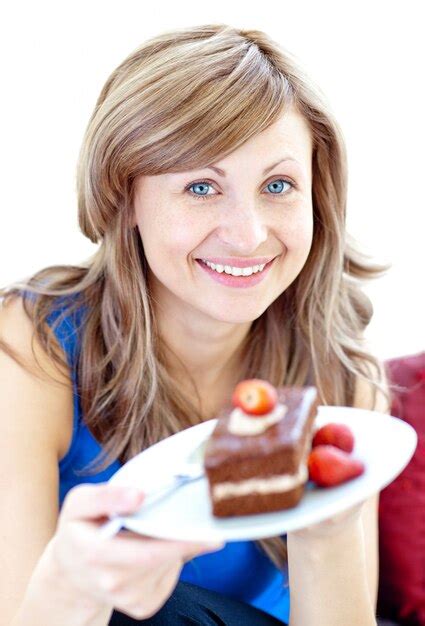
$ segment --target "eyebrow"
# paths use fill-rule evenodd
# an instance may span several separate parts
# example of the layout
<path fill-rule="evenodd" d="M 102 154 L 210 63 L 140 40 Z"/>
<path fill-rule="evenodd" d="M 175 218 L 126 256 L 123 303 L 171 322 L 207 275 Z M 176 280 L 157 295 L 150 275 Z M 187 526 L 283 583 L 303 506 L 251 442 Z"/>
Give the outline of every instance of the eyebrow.
<path fill-rule="evenodd" d="M 264 172 L 263 170 L 263 175 L 266 174 L 279 164 L 285 161 L 293 161 L 299 164 L 299 162 L 295 159 L 291 157 L 283 157 L 275 163 L 265 168 Z M 211 169 L 221 176 L 226 177 L 226 173 L 224 170 L 213 165 L 211 165 L 204 168 L 205 169 Z"/>

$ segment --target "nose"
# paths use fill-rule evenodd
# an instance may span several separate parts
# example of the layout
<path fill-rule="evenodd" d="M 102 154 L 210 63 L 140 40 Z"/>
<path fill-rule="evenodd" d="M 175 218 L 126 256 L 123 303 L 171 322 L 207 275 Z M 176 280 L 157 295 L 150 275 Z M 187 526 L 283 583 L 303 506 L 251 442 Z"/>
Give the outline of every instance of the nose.
<path fill-rule="evenodd" d="M 218 237 L 229 250 L 242 255 L 249 255 L 256 251 L 259 247 L 267 238 L 267 226 L 264 221 L 264 217 L 261 216 L 258 208 L 252 205 L 245 203 L 243 207 L 232 205 L 224 210 L 217 232 Z"/>

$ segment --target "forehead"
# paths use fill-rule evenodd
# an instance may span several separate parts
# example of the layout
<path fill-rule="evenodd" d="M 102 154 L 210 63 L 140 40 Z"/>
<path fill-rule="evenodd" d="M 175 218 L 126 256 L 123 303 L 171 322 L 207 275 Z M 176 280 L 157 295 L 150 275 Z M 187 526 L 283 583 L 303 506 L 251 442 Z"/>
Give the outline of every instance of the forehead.
<path fill-rule="evenodd" d="M 311 154 L 313 148 L 312 133 L 308 121 L 298 112 L 291 108 L 283 114 L 274 122 L 263 131 L 253 138 L 259 145 L 263 144 L 279 144 L 278 148 L 283 144 L 283 148 L 287 147 L 296 151 L 300 154 Z"/>
<path fill-rule="evenodd" d="M 308 121 L 295 109 L 291 108 L 287 111 L 260 133 L 252 137 L 234 151 L 219 162 L 225 169 L 226 164 L 231 165 L 233 160 L 241 158 L 252 159 L 253 156 L 261 160 L 262 164 L 267 165 L 285 157 L 290 157 L 294 159 L 305 169 L 306 173 L 310 170 L 313 147 L 313 140 L 311 131 Z"/>
<path fill-rule="evenodd" d="M 274 122 L 261 132 L 250 138 L 223 158 L 218 158 L 206 168 L 212 169 L 225 177 L 226 172 L 235 173 L 240 172 L 240 163 L 244 162 L 244 171 L 249 171 L 256 176 L 258 169 L 262 173 L 265 167 L 264 173 L 271 170 L 273 165 L 279 163 L 285 159 L 285 165 L 296 170 L 307 180 L 311 180 L 312 170 L 313 136 L 308 121 L 296 109 L 290 108 Z M 170 178 L 179 174 L 170 174 Z"/>

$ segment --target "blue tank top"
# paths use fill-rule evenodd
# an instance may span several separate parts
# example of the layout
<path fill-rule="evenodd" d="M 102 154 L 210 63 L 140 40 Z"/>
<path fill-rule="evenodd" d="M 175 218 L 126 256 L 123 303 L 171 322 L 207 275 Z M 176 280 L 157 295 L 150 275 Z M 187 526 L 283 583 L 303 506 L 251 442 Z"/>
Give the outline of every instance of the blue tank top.
<path fill-rule="evenodd" d="M 186 563 L 181 571 L 180 580 L 200 586 L 250 604 L 289 624 L 289 596 L 288 571 L 281 572 L 253 541 L 233 541 L 225 544 L 224 548 L 216 552 L 199 556 Z M 117 459 L 105 469 L 92 476 L 80 476 L 74 471 L 81 469 L 98 455 L 103 448 L 86 426 L 82 417 L 80 399 L 77 392 L 77 362 L 79 350 L 79 341 L 77 329 L 81 322 L 82 309 L 78 309 L 72 316 L 67 314 L 63 299 L 57 299 L 61 304 L 57 304 L 48 317 L 47 321 L 50 326 L 63 312 L 65 316 L 54 331 L 60 345 L 65 353 L 72 376 L 73 388 L 73 430 L 71 444 L 66 454 L 59 462 L 59 503 L 60 509 L 68 491 L 78 484 L 106 482 L 122 465 Z"/>

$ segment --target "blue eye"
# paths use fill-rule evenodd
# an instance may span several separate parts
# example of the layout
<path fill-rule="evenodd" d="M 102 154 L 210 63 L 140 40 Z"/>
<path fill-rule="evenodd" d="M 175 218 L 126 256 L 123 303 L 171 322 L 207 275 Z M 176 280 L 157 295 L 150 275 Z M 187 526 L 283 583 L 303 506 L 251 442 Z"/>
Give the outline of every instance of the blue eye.
<path fill-rule="evenodd" d="M 197 199 L 204 200 L 208 198 L 218 194 L 208 194 L 207 187 L 212 187 L 211 183 L 204 181 L 195 182 L 185 187 L 185 191 L 189 191 L 190 195 L 191 195 Z M 281 192 L 282 190 L 282 183 L 286 183 L 291 186 L 292 189 L 295 185 L 291 181 L 284 179 L 277 179 L 267 184 L 267 188 L 274 186 L 274 190 L 270 195 L 285 195 Z M 199 187 L 204 188 L 204 191 L 199 194 L 190 190 L 193 187 Z"/>
<path fill-rule="evenodd" d="M 211 184 L 206 181 L 200 181 L 191 184 L 185 189 L 191 192 L 189 193 L 198 199 L 206 199 L 207 195 L 207 187 L 211 187 Z M 190 191 L 192 187 L 204 188 L 204 191 L 201 191 L 201 194 L 199 195 L 195 192 Z"/>

